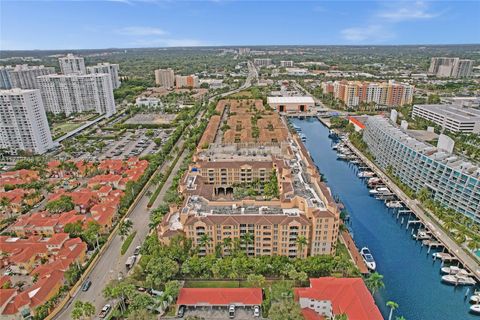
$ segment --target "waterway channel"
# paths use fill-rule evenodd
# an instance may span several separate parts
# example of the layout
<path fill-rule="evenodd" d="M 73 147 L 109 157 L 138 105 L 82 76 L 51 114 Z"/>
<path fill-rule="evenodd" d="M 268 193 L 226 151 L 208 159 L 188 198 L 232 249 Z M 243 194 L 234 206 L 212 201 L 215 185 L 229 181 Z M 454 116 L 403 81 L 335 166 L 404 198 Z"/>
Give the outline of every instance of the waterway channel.
<path fill-rule="evenodd" d="M 300 127 L 307 140 L 305 144 L 318 168 L 327 180 L 327 184 L 344 205 L 350 216 L 350 227 L 354 239 L 358 247 L 368 246 L 372 252 L 377 264 L 377 271 L 384 276 L 385 288 L 375 294 L 375 299 L 384 317 L 388 319 L 389 308 L 385 304 L 390 300 L 399 304 L 399 308 L 395 311 L 393 319 L 397 316 L 403 316 L 408 320 L 451 320 L 480 319 L 480 317 L 470 314 L 469 310 L 470 302 L 463 297 L 468 289 L 472 292 L 473 287 L 455 287 L 441 283 L 441 276 L 440 272 L 441 262 L 432 260 L 432 251 L 427 255 L 427 247 L 422 247 L 420 242 L 413 240 L 410 229 L 408 232 L 382 202 L 370 196 L 366 184 L 357 175 L 359 169 L 345 161 L 337 160 L 337 154 L 331 147 L 334 142 L 329 137 L 329 130 L 315 118 L 306 120 L 292 119 L 292 123 Z"/>

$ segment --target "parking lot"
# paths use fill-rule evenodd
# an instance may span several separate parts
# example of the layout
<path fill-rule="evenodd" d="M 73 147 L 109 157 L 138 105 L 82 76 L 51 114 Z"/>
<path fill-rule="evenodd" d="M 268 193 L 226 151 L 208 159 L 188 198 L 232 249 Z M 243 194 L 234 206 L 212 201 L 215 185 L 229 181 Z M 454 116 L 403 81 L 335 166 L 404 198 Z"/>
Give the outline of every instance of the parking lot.
<path fill-rule="evenodd" d="M 229 316 L 228 308 L 214 307 L 187 307 L 183 318 L 190 316 L 195 316 L 206 319 L 230 319 Z M 253 312 L 253 308 L 249 307 L 236 307 L 235 311 L 235 315 L 233 319 L 238 319 L 242 320 L 251 319 L 261 319 L 261 317 L 254 317 Z"/>

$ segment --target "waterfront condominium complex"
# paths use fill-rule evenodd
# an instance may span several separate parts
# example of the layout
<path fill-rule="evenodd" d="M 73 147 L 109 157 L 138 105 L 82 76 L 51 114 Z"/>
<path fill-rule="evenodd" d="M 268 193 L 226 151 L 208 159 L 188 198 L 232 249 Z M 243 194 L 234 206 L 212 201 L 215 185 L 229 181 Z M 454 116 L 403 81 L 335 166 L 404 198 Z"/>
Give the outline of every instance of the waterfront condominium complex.
<path fill-rule="evenodd" d="M 439 202 L 443 205 L 480 222 L 480 169 L 478 164 L 467 161 L 449 152 L 417 140 L 381 116 L 374 116 L 367 119 L 363 136 L 370 152 L 379 166 L 386 170 L 388 169 L 406 185 L 416 192 L 426 187 L 431 193 L 434 200 Z"/>
<path fill-rule="evenodd" d="M 12 66 L 0 66 L 0 89 L 8 89 L 12 88 L 10 75 L 10 71 L 14 69 L 13 68 Z"/>
<path fill-rule="evenodd" d="M 176 74 L 175 79 L 176 88 L 195 88 L 199 87 L 199 80 L 198 76 L 194 75 L 190 75 L 186 76 L 177 75 Z"/>
<path fill-rule="evenodd" d="M 167 69 L 159 69 L 155 70 L 155 81 L 156 85 L 166 88 L 172 88 L 174 87 L 175 79 L 175 75 L 173 70 L 169 68 Z"/>
<path fill-rule="evenodd" d="M 221 100 L 216 107 L 217 115 L 212 116 L 193 157 L 193 162 L 181 179 L 178 191 L 184 200 L 180 207 L 172 206 L 157 230 L 159 238 L 165 244 L 177 235 L 183 235 L 192 240 L 197 247 L 200 255 L 212 254 L 219 250 L 224 255 L 229 255 L 235 250 L 241 250 L 250 256 L 277 255 L 292 257 L 305 257 L 309 255 L 335 254 L 338 236 L 340 211 L 328 188 L 321 178 L 305 147 L 297 136 L 291 134 L 279 114 L 264 107 L 262 100 Z"/>
<path fill-rule="evenodd" d="M 121 84 L 119 76 L 119 64 L 101 63 L 96 64 L 98 65 L 92 66 L 88 66 L 87 69 L 87 74 L 105 73 L 109 74 L 112 81 L 112 85 L 113 89 L 115 89 L 119 88 Z"/>
<path fill-rule="evenodd" d="M 470 77 L 472 72 L 473 66 L 473 60 L 465 59 L 461 59 L 457 57 L 453 58 L 449 57 L 432 57 L 429 69 L 429 73 L 436 75 L 438 77 L 444 77 L 461 78 Z"/>
<path fill-rule="evenodd" d="M 334 97 L 340 100 L 348 107 L 356 107 L 363 103 L 367 104 L 372 103 L 379 106 L 388 106 L 386 107 L 400 106 L 412 103 L 414 92 L 414 86 L 406 83 L 398 83 L 392 80 L 385 82 L 349 81 L 345 80 L 331 82 L 330 81 L 322 83 L 322 89 L 324 94 L 333 94 Z"/>
<path fill-rule="evenodd" d="M 35 154 L 43 154 L 49 149 L 53 147 L 53 143 L 49 127 L 40 92 L 39 90 L 14 88 L 9 90 L 0 90 L 0 148 L 8 150 L 10 154 L 17 154 L 19 150 Z"/>
<path fill-rule="evenodd" d="M 55 73 L 55 69 L 52 67 L 45 67 L 42 65 L 38 66 L 18 65 L 13 69 L 9 71 L 11 82 L 12 88 L 33 89 L 40 89 L 36 77 Z"/>
<path fill-rule="evenodd" d="M 254 63 L 256 66 L 265 67 L 270 66 L 272 64 L 272 60 L 269 58 L 256 58 L 254 59 Z"/>
<path fill-rule="evenodd" d="M 435 104 L 431 105 L 414 105 L 412 114 L 413 118 L 419 117 L 430 121 L 440 126 L 445 129 L 455 132 L 480 133 L 480 110 L 455 104 L 443 105 L 445 104 Z"/>
<path fill-rule="evenodd" d="M 84 75 L 78 74 L 72 74 L 68 75 L 52 75 L 42 76 L 37 78 L 40 88 L 46 111 L 52 112 L 56 114 L 65 113 L 67 116 L 73 113 L 92 111 L 109 116 L 113 115 L 116 111 L 111 79 L 109 74 L 88 74 Z"/>
<path fill-rule="evenodd" d="M 67 56 L 59 58 L 59 63 L 61 71 L 64 75 L 75 74 L 85 74 L 86 72 L 85 64 L 84 59 L 83 57 L 79 57 L 72 54 L 68 54 Z"/>

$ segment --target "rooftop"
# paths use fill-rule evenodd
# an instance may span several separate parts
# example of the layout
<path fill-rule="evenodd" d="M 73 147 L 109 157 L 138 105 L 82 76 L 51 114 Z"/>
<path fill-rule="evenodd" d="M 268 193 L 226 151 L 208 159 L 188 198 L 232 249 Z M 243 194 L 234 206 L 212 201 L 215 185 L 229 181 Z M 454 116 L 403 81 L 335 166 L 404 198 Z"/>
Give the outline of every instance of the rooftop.
<path fill-rule="evenodd" d="M 480 121 L 480 110 L 478 109 L 466 107 L 458 104 L 428 104 L 426 105 L 414 105 L 414 107 L 426 110 L 451 119 L 455 120 L 459 122 L 472 121 Z"/>
<path fill-rule="evenodd" d="M 262 288 L 181 288 L 177 301 L 177 305 L 199 305 L 210 306 L 208 305 L 216 306 L 220 305 L 224 306 L 233 304 L 236 305 L 261 305 L 263 301 L 262 292 Z"/>
<path fill-rule="evenodd" d="M 285 97 L 268 97 L 267 99 L 267 103 L 270 104 L 275 104 L 286 103 L 284 104 L 291 103 L 297 103 L 314 104 L 315 102 L 313 98 L 309 96 L 289 96 Z"/>

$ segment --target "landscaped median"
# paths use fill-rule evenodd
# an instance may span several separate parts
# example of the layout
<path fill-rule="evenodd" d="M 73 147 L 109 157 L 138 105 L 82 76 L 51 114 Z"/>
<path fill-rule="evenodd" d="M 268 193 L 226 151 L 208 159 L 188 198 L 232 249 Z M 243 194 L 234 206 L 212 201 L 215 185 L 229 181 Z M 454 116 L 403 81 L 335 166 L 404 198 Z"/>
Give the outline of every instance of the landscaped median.
<path fill-rule="evenodd" d="M 125 253 L 128 249 L 136 235 L 137 231 L 135 231 L 130 234 L 130 236 L 129 234 L 122 244 L 121 249 L 121 255 L 124 255 Z"/>

